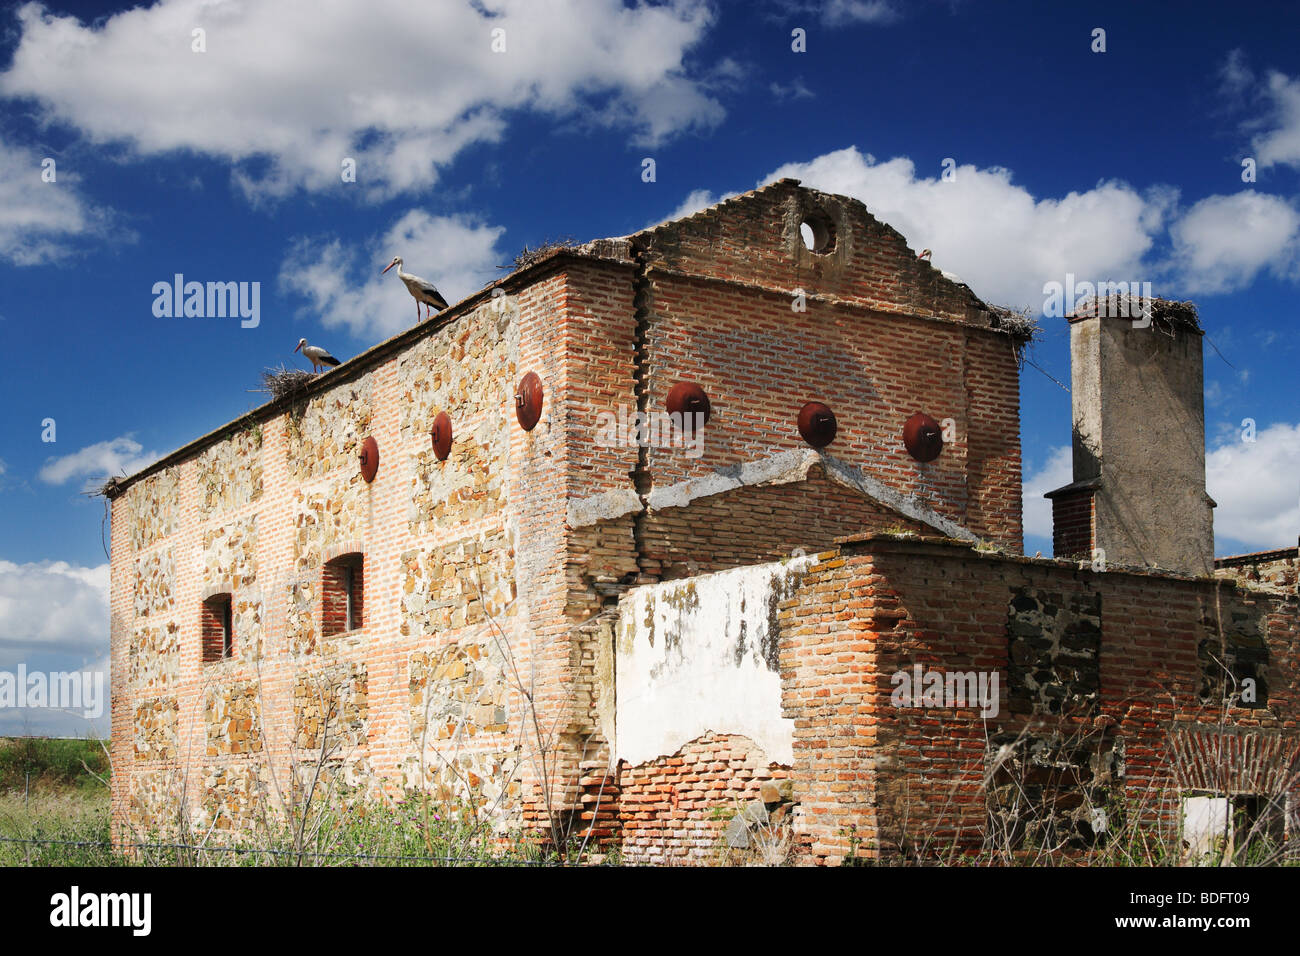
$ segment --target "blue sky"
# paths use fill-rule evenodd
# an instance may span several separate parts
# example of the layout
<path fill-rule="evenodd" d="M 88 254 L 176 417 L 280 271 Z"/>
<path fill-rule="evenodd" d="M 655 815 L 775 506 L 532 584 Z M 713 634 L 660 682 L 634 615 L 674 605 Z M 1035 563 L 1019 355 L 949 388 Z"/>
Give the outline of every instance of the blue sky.
<path fill-rule="evenodd" d="M 1213 347 L 1206 347 L 1208 472 L 1221 554 L 1294 544 L 1300 527 L 1300 415 L 1292 372 L 1300 356 L 1300 56 L 1294 47 L 1300 15 L 1293 4 L 954 2 L 847 0 L 827 3 L 401 2 L 332 5 L 274 0 L 253 4 L 170 0 L 146 6 L 106 3 L 13 4 L 0 11 L 0 328 L 6 355 L 0 424 L 0 666 L 100 667 L 107 652 L 103 502 L 81 492 L 110 472 L 129 472 L 260 403 L 253 389 L 263 367 L 298 360 L 290 351 L 302 336 L 346 358 L 414 322 L 414 306 L 394 276 L 377 273 L 397 253 L 453 301 L 489 282 L 522 246 L 548 238 L 620 235 L 784 175 L 857 198 L 990 302 L 1041 309 L 1043 283 L 1077 278 L 1151 281 L 1157 295 L 1196 301 Z M 1069 382 L 1065 323 L 1049 320 L 1021 380 L 1027 551 L 1050 554 L 1050 521 L 1040 492 L 1068 482 L 1069 396 L 1047 376 Z M 178 273 L 190 280 L 260 282 L 260 320 L 155 317 L 153 285 Z M 356 182 L 342 182 L 342 159 L 356 160 Z M 1243 419 L 1255 420 L 1256 442 L 1241 442 Z M 643 159 L 655 159 L 655 182 L 642 181 Z M 1242 182 L 1243 159 L 1254 159 L 1256 181 Z M 56 442 L 41 441 L 47 418 L 56 420 Z M 941 181 L 944 159 L 955 160 L 956 180 Z M 1095 28 L 1105 29 L 1105 52 L 1093 52 Z M 493 29 L 504 29 L 505 51 L 493 52 Z M 792 50 L 794 29 L 805 31 L 806 51 Z M 55 182 L 42 181 L 44 160 L 54 160 Z"/>

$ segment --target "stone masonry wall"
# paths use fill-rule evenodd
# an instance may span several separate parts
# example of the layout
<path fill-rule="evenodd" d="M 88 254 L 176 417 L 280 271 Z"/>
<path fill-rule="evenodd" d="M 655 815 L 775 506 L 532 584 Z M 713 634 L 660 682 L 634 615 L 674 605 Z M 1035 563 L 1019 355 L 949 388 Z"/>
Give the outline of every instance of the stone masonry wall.
<path fill-rule="evenodd" d="M 1300 553 L 1294 548 L 1256 554 L 1216 559 L 1215 572 L 1217 576 L 1238 581 L 1244 585 L 1300 594 Z"/>
<path fill-rule="evenodd" d="M 136 483 L 113 503 L 112 609 L 114 820 L 118 839 L 175 826 L 181 813 L 193 823 L 233 832 L 288 814 L 308 784 L 301 772 L 323 743 L 331 755 L 319 784 L 331 793 L 424 786 L 494 818 L 518 820 L 528 794 L 520 731 L 525 709 L 504 660 L 531 674 L 527 580 L 517 563 L 518 458 L 536 453 L 544 470 L 554 446 L 537 445 L 515 421 L 513 393 L 520 369 L 519 314 L 552 314 L 562 276 L 545 285 L 512 289 L 503 302 L 486 300 L 358 375 L 336 370 L 337 385 L 238 431 Z M 365 627 L 333 637 L 320 635 L 324 562 L 354 551 L 364 555 Z M 201 602 L 219 592 L 231 594 L 234 656 L 209 663 L 200 660 Z M 441 409 L 454 416 L 453 455 L 442 463 L 431 454 L 429 430 Z M 380 468 L 373 484 L 362 481 L 356 455 L 366 436 L 380 444 Z M 435 714 L 429 735 L 412 714 L 412 699 L 427 693 Z M 444 733 L 446 718 L 460 722 L 455 733 Z"/>

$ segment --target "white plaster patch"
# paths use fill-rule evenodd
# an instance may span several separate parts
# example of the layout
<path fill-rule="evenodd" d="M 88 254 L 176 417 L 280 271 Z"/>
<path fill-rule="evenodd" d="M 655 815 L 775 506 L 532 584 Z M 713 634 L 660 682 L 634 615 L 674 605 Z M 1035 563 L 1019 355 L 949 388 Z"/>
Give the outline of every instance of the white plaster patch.
<path fill-rule="evenodd" d="M 639 511 L 642 506 L 639 496 L 630 488 L 621 488 L 604 492 L 584 498 L 569 501 L 567 508 L 567 523 L 570 528 L 579 528 Z"/>
<path fill-rule="evenodd" d="M 717 470 L 712 474 L 652 490 L 647 499 L 648 506 L 655 510 L 687 506 L 694 500 L 746 486 L 787 484 L 806 480 L 810 467 L 823 466 L 828 477 L 840 484 L 877 501 L 896 512 L 931 526 L 951 537 L 978 542 L 977 536 L 956 522 L 939 514 L 918 500 L 903 494 L 859 469 L 817 449 L 786 451 L 764 458 Z M 572 514 L 574 508 L 593 499 L 585 499 L 569 507 Z"/>
<path fill-rule="evenodd" d="M 816 560 L 810 556 L 781 562 L 752 566 L 632 589 L 621 601 L 616 646 L 617 695 L 616 699 L 615 756 L 634 765 L 675 753 L 685 744 L 709 732 L 747 736 L 760 747 L 770 762 L 792 764 L 793 721 L 782 717 L 780 675 L 774 665 L 777 639 L 775 613 L 779 602 L 792 595 L 806 569 Z"/>

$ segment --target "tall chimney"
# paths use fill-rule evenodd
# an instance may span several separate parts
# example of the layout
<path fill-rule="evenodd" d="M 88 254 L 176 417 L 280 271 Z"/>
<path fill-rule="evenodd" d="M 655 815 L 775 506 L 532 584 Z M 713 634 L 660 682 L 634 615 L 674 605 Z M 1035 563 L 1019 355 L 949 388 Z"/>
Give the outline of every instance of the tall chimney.
<path fill-rule="evenodd" d="M 1205 489 L 1205 467 L 1202 333 L 1194 306 L 1164 300 L 1114 297 L 1090 300 L 1067 317 L 1070 324 L 1073 430 L 1073 483 L 1045 495 L 1053 501 L 1053 543 L 1056 557 L 1087 557 L 1108 566 L 1156 568 L 1200 576 L 1212 574 L 1214 549 L 1212 509 L 1215 505 Z"/>

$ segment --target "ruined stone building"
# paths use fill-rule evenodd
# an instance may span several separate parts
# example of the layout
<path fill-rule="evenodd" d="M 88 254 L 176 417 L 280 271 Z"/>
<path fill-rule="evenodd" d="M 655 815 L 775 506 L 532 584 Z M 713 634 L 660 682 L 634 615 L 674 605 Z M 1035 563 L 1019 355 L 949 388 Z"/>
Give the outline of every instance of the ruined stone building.
<path fill-rule="evenodd" d="M 1180 799 L 1295 796 L 1298 615 L 1293 550 L 1214 563 L 1211 502 L 1205 494 L 1200 330 L 1175 309 L 1146 327 L 1084 311 L 1071 318 L 1076 481 L 1053 494 L 1058 559 L 1022 558 L 1018 359 L 1024 331 L 922 259 L 859 202 L 780 181 L 679 220 L 621 238 L 554 250 L 447 310 L 165 457 L 112 489 L 113 816 L 119 835 L 167 828 L 183 817 L 202 829 L 237 830 L 302 793 L 305 766 L 350 799 L 423 787 L 508 826 L 591 835 L 629 860 L 715 860 L 720 848 L 745 848 L 756 825 L 788 829 L 793 858 L 821 862 L 909 851 L 922 838 L 971 843 L 992 822 L 1022 832 L 1049 825 L 1086 842 L 1106 828 L 1099 795 L 1172 794 L 1139 812 L 1179 826 Z M 897 674 L 923 672 L 998 675 L 994 707 L 897 699 Z"/>

